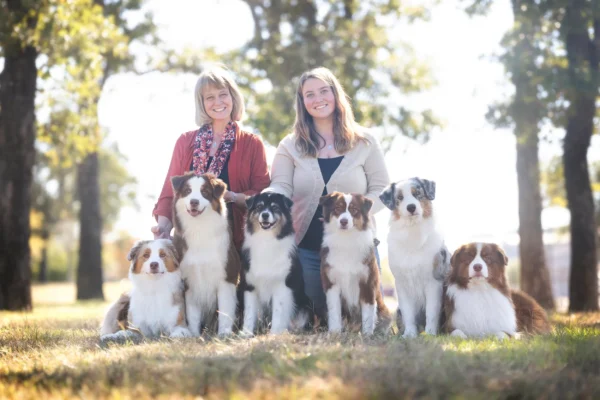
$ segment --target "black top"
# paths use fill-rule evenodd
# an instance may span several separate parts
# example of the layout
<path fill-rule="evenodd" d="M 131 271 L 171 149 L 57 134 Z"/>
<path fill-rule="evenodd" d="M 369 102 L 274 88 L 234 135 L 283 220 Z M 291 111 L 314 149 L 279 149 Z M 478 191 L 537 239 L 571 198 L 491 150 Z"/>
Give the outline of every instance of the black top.
<path fill-rule="evenodd" d="M 323 223 L 319 218 L 323 218 L 322 207 L 319 205 L 312 219 L 308 229 L 304 237 L 298 247 L 309 250 L 320 251 L 323 237 Z M 324 182 L 327 184 L 333 174 L 340 164 L 344 157 L 343 156 L 332 158 L 318 158 L 319 165 Z M 326 186 L 323 191 L 322 195 L 328 195 Z"/>

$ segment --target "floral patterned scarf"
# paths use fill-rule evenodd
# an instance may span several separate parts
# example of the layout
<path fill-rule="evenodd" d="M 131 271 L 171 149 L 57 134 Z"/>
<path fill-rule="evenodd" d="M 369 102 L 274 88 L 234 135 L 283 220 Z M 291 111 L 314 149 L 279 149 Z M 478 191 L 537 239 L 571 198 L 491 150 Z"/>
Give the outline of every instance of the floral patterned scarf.
<path fill-rule="evenodd" d="M 196 175 L 200 175 L 206 173 L 213 173 L 218 178 L 233 148 L 235 140 L 235 134 L 237 126 L 235 122 L 231 121 L 226 126 L 224 135 L 211 163 L 210 167 L 207 168 L 210 150 L 213 142 L 213 133 L 211 124 L 205 124 L 199 129 L 194 142 L 193 161 L 193 169 Z"/>

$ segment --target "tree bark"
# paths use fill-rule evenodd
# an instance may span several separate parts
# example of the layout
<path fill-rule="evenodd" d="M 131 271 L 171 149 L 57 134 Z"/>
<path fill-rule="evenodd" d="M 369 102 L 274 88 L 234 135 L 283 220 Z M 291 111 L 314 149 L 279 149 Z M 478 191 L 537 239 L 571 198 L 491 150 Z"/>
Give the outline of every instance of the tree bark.
<path fill-rule="evenodd" d="M 594 215 L 594 205 L 587 160 L 587 154 L 594 128 L 593 122 L 596 111 L 595 103 L 600 82 L 598 71 L 598 55 L 600 51 L 598 43 L 591 40 L 588 31 L 589 21 L 587 19 L 590 14 L 586 0 L 570 0 L 567 5 L 563 26 L 567 52 L 569 76 L 569 86 L 566 90 L 569 106 L 563 158 L 568 207 L 571 213 L 570 233 L 571 237 L 571 263 L 569 289 L 569 311 L 595 311 L 599 309 L 598 298 L 597 233 Z"/>
<path fill-rule="evenodd" d="M 517 29 L 515 33 L 518 40 L 515 46 L 515 57 L 512 64 L 512 81 L 515 86 L 515 97 L 511 113 L 515 124 L 518 188 L 520 252 L 520 279 L 521 289 L 533 297 L 544 309 L 554 309 L 554 303 L 550 277 L 546 262 L 541 219 L 542 203 L 540 188 L 540 179 L 538 149 L 539 122 L 542 118 L 541 106 L 538 100 L 536 87 L 527 73 L 535 69 L 535 52 L 533 44 L 535 32 L 534 23 L 523 12 L 522 6 L 535 6 L 529 1 L 513 0 L 513 8 Z"/>
<path fill-rule="evenodd" d="M 80 204 L 80 240 L 77 275 L 77 300 L 92 299 L 104 299 L 102 285 L 103 283 L 101 245 L 102 223 L 100 208 L 100 195 L 98 174 L 99 172 L 98 153 L 90 153 L 78 167 L 77 185 Z"/>
<path fill-rule="evenodd" d="M 31 274 L 29 241 L 30 233 L 30 219 L 31 187 L 33 179 L 32 169 L 35 157 L 34 143 L 35 139 L 35 113 L 34 104 L 36 88 L 37 70 L 36 64 L 37 50 L 31 46 L 23 47 L 19 44 L 0 43 L 4 50 L 4 68 L 0 75 L 0 310 L 28 310 L 32 309 L 31 294 Z M 9 2 L 9 7 L 23 7 Z"/>

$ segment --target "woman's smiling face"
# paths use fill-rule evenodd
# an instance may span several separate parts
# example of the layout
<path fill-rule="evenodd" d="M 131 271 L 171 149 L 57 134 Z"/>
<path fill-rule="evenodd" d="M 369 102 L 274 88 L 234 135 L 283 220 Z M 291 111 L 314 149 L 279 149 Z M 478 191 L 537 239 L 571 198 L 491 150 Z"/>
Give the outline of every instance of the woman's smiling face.
<path fill-rule="evenodd" d="M 331 118 L 335 109 L 335 97 L 332 89 L 330 85 L 320 79 L 315 78 L 311 78 L 306 80 L 302 88 L 302 93 L 304 105 L 308 113 L 315 119 Z"/>
<path fill-rule="evenodd" d="M 203 105 L 206 113 L 214 120 L 228 120 L 231 118 L 232 106 L 233 102 L 232 97 L 228 88 L 220 88 L 210 85 L 205 88 L 202 92 Z"/>

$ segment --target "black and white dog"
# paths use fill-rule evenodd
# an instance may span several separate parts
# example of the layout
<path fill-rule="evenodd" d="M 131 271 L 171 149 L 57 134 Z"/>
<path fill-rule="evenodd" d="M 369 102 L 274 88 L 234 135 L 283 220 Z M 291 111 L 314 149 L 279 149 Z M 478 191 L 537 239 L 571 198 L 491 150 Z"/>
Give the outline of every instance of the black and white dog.
<path fill-rule="evenodd" d="M 268 315 L 264 315 L 263 310 L 271 308 L 271 334 L 278 334 L 288 330 L 303 329 L 312 319 L 312 309 L 310 301 L 304 291 L 304 284 L 301 265 L 298 257 L 291 215 L 292 201 L 281 194 L 267 192 L 248 198 L 246 202 L 248 209 L 246 220 L 245 237 L 242 253 L 242 287 L 244 299 L 243 335 L 254 335 L 257 319 L 268 321 Z"/>

